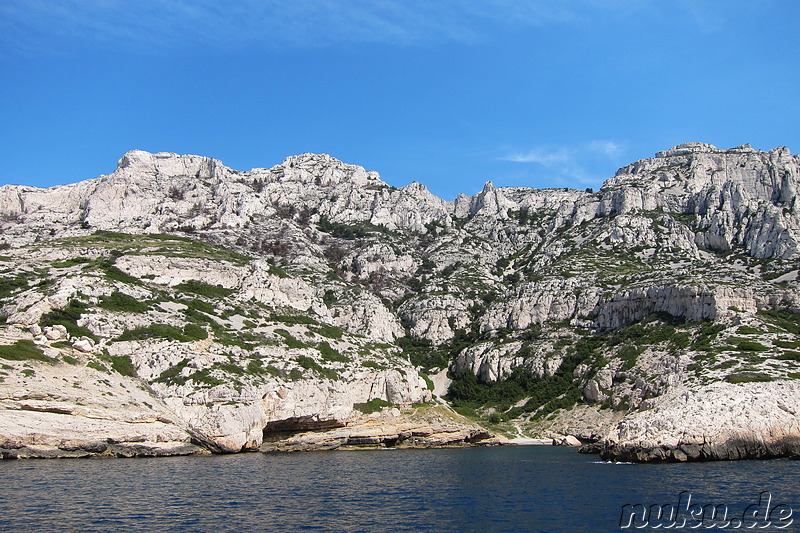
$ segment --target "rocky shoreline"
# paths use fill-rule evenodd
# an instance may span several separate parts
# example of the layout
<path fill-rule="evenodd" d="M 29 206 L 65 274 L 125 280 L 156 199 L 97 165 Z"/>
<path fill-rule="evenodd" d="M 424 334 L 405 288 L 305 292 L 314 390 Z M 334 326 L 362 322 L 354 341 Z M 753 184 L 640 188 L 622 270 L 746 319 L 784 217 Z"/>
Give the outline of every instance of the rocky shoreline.
<path fill-rule="evenodd" d="M 771 442 L 767 442 L 746 436 L 720 443 L 709 444 L 681 444 L 675 447 L 667 446 L 648 447 L 597 443 L 582 446 L 578 452 L 586 454 L 599 454 L 602 460 L 616 462 L 656 463 L 675 462 L 690 462 L 785 458 L 800 459 L 800 438 L 793 437 Z"/>
<path fill-rule="evenodd" d="M 319 451 L 341 449 L 422 448 L 460 447 L 507 445 L 511 442 L 460 416 L 443 406 L 427 406 L 401 410 L 394 408 L 367 415 L 354 416 L 351 420 L 320 425 L 323 429 L 303 431 L 266 431 L 264 441 L 259 446 L 245 447 L 238 451 L 224 450 L 204 437 L 187 432 L 176 434 L 168 430 L 168 422 L 151 421 L 146 425 L 159 424 L 159 432 L 147 434 L 152 427 L 136 427 L 134 423 L 115 423 L 107 420 L 92 429 L 87 428 L 87 421 L 64 412 L 60 413 L 0 409 L 0 420 L 7 428 L 0 440 L 0 459 L 38 459 L 104 457 L 128 458 L 133 457 L 159 457 L 221 453 Z M 80 432 L 74 429 L 84 423 Z M 14 426 L 16 422 L 16 436 L 7 436 L 15 433 Z"/>

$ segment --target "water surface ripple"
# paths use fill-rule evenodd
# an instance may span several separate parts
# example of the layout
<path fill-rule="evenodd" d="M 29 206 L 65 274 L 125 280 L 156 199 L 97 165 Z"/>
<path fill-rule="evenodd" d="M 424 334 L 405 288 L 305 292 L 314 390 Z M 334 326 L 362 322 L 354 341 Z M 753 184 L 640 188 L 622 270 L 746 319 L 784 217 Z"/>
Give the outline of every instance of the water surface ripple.
<path fill-rule="evenodd" d="M 800 492 L 800 462 L 785 460 L 652 465 L 606 464 L 568 448 L 544 447 L 506 447 L 426 450 L 347 451 L 275 455 L 253 454 L 148 459 L 38 460 L 0 462 L 0 531 L 179 531 L 238 532 L 271 531 L 472 531 L 592 532 L 617 531 L 622 507 L 625 503 L 664 504 L 677 502 L 679 491 L 689 491 L 699 504 L 724 504 L 741 509 L 758 501 L 759 492 L 770 491 L 776 503 L 784 503 L 795 509 L 795 524 L 788 530 L 800 530 Z"/>

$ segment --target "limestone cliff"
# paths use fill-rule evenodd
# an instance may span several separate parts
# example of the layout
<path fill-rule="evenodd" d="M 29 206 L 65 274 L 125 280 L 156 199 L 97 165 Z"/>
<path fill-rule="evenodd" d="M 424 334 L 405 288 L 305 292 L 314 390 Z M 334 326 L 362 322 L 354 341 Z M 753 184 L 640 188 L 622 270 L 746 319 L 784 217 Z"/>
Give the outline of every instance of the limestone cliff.
<path fill-rule="evenodd" d="M 450 369 L 452 405 L 495 431 L 524 438 L 575 434 L 613 458 L 676 460 L 797 455 L 799 397 L 794 392 L 800 358 L 798 282 L 800 223 L 797 200 L 800 159 L 781 147 L 764 153 L 743 145 L 726 151 L 701 143 L 686 143 L 621 169 L 598 192 L 557 189 L 497 188 L 489 181 L 480 193 L 445 202 L 416 182 L 401 188 L 389 186 L 375 172 L 322 155 L 301 154 L 269 169 L 235 171 L 208 157 L 134 151 L 124 154 L 112 175 L 47 189 L 24 186 L 0 186 L 0 244 L 3 248 L 0 295 L 5 323 L 0 329 L 0 452 L 9 457 L 101 454 L 132 455 L 227 451 L 297 448 L 275 440 L 282 436 L 297 442 L 358 443 L 360 433 L 341 429 L 393 412 L 396 426 L 367 430 L 372 443 L 419 442 L 400 436 L 422 431 L 406 416 L 434 400 L 431 376 Z M 462 430 L 428 421 L 429 434 L 451 435 L 426 442 L 474 442 L 488 435 L 462 420 Z M 334 431 L 336 437 L 297 438 L 306 431 Z"/>

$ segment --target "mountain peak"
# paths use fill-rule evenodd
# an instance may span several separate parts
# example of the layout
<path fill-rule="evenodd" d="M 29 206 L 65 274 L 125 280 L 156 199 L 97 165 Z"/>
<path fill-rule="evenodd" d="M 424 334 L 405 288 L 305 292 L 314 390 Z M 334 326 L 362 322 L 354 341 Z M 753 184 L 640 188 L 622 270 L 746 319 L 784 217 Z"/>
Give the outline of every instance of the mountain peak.
<path fill-rule="evenodd" d="M 665 151 L 659 151 L 654 155 L 658 158 L 669 157 L 689 154 L 694 153 L 717 153 L 722 151 L 712 144 L 699 142 L 687 142 L 675 146 Z"/>

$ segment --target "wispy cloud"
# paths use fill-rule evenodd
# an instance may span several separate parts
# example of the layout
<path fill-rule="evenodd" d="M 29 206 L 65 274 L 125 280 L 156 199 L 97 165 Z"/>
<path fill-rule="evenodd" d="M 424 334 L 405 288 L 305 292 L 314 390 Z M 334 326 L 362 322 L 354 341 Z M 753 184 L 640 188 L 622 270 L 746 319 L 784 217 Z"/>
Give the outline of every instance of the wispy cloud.
<path fill-rule="evenodd" d="M 604 140 L 592 141 L 588 143 L 587 148 L 589 151 L 604 155 L 611 159 L 619 158 L 623 153 L 625 149 L 624 144 L 612 141 Z"/>
<path fill-rule="evenodd" d="M 509 161 L 523 163 L 538 163 L 547 166 L 562 164 L 570 161 L 572 156 L 566 148 L 554 149 L 537 148 L 524 153 L 515 153 L 502 158 L 503 159 Z"/>
<path fill-rule="evenodd" d="M 594 140 L 584 143 L 568 146 L 541 146 L 525 151 L 511 151 L 499 159 L 511 162 L 529 164 L 534 164 L 547 173 L 548 179 L 554 182 L 573 186 L 577 184 L 583 185 L 595 184 L 609 176 L 601 174 L 610 165 L 620 165 L 626 154 L 626 144 L 621 142 L 608 140 Z"/>
<path fill-rule="evenodd" d="M 442 0 L 434 3 L 424 0 L 239 0 L 139 0 L 134 3 L 123 0 L 3 0 L 0 4 L 0 54 L 51 51 L 65 47 L 98 45 L 158 51 L 174 47 L 211 45 L 216 48 L 232 48 L 255 45 L 266 47 L 305 46 L 325 46 L 342 42 L 377 43 L 404 45 L 434 41 L 479 41 L 498 28 L 526 27 L 571 21 L 596 0 L 570 0 L 558 3 L 547 0 L 479 0 L 471 2 L 460 0 Z M 618 1 L 610 3 L 606 9 L 619 10 Z"/>

